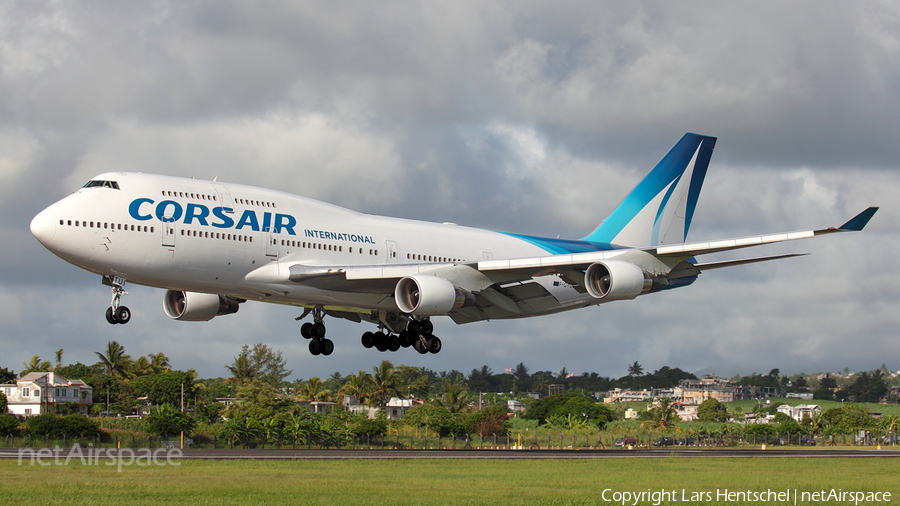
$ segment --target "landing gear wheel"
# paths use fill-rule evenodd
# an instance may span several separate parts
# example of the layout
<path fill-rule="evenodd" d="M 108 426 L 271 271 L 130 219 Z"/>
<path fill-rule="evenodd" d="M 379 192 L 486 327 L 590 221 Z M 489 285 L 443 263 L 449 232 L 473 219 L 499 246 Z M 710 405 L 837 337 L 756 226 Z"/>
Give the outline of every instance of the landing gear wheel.
<path fill-rule="evenodd" d="M 318 344 L 315 339 L 311 340 L 310 341 L 309 346 L 309 350 L 312 355 L 316 356 L 320 354 L 321 352 L 319 348 Z"/>
<path fill-rule="evenodd" d="M 427 354 L 428 350 L 425 343 L 420 339 L 418 339 L 414 342 L 413 346 L 417 352 L 418 351 L 421 354 Z"/>
<path fill-rule="evenodd" d="M 106 320 L 111 324 L 117 324 L 118 322 L 111 306 L 106 311 Z"/>
<path fill-rule="evenodd" d="M 409 347 L 412 343 L 414 338 L 415 337 L 413 333 L 407 330 L 405 330 L 399 333 L 399 341 L 401 346 L 405 348 Z"/>
<path fill-rule="evenodd" d="M 323 339 L 319 344 L 319 349 L 321 352 L 321 354 L 326 356 L 331 355 L 334 349 L 334 345 L 332 341 L 328 339 Z"/>
<path fill-rule="evenodd" d="M 125 324 L 129 322 L 131 317 L 131 313 L 130 309 L 125 306 L 120 306 L 116 312 L 116 318 L 117 322 L 121 324 Z"/>
<path fill-rule="evenodd" d="M 374 340 L 376 349 L 381 352 L 386 352 L 388 349 L 388 338 L 383 332 L 379 332 L 374 334 Z"/>
<path fill-rule="evenodd" d="M 317 322 L 312 325 L 309 332 L 312 337 L 317 338 L 324 338 L 326 333 L 326 329 L 324 324 L 320 322 Z"/>
<path fill-rule="evenodd" d="M 442 344 L 440 339 L 436 336 L 432 336 L 431 338 L 427 339 L 427 351 L 433 354 L 436 354 L 440 352 L 442 348 Z"/>
<path fill-rule="evenodd" d="M 374 346 L 374 333 L 366 331 L 368 332 L 363 333 L 361 339 L 362 344 L 365 348 L 369 349 Z"/>
<path fill-rule="evenodd" d="M 310 322 L 306 322 L 301 325 L 300 332 L 301 336 L 306 339 L 312 339 L 311 330 L 314 324 Z"/>
<path fill-rule="evenodd" d="M 423 320 L 420 324 L 420 329 L 422 334 L 429 335 L 433 334 L 433 325 L 431 321 L 429 320 Z"/>
<path fill-rule="evenodd" d="M 398 351 L 401 347 L 399 338 L 395 335 L 387 335 L 386 340 L 388 349 L 392 352 Z"/>

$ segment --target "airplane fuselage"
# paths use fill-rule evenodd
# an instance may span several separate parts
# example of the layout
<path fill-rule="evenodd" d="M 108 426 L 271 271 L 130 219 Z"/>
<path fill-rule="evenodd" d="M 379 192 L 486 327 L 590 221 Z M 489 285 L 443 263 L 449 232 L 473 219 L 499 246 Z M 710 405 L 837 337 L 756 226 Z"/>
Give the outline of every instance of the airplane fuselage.
<path fill-rule="evenodd" d="M 403 264 L 447 264 L 470 263 L 497 258 L 521 258 L 545 255 L 564 246 L 568 251 L 598 251 L 609 248 L 582 241 L 557 241 L 543 238 L 544 248 L 534 244 L 537 239 L 460 226 L 369 215 L 287 193 L 247 186 L 137 173 L 105 173 L 91 180 L 113 184 L 84 187 L 45 210 L 39 217 L 52 229 L 48 246 L 56 255 L 86 270 L 105 276 L 118 276 L 137 284 L 173 290 L 225 294 L 239 298 L 291 304 L 318 305 L 397 311 L 395 300 L 380 294 L 338 292 L 287 282 L 287 265 L 330 266 L 361 266 Z M 566 305 L 595 302 L 555 276 L 547 276 L 544 285 Z"/>

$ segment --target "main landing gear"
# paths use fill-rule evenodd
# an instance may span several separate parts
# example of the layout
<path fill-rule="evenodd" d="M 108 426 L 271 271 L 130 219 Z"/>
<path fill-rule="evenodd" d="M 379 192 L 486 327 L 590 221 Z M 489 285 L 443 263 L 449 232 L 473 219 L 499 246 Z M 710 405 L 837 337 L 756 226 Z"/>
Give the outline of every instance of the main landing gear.
<path fill-rule="evenodd" d="M 332 341 L 325 338 L 326 328 L 322 321 L 324 316 L 324 311 L 318 308 L 312 309 L 314 322 L 306 322 L 301 326 L 300 333 L 302 337 L 310 340 L 309 346 L 309 350 L 312 355 L 331 355 L 334 349 L 334 345 Z"/>
<path fill-rule="evenodd" d="M 111 305 L 106 311 L 106 320 L 111 324 L 125 324 L 129 322 L 131 317 L 131 310 L 125 306 L 120 306 L 120 298 L 129 293 L 124 290 L 125 279 L 118 276 L 103 276 L 103 284 L 111 285 L 112 296 Z"/>
<path fill-rule="evenodd" d="M 433 335 L 433 324 L 428 320 L 410 320 L 406 330 L 401 331 L 398 335 L 387 333 L 382 329 L 378 332 L 365 332 L 361 338 L 362 345 L 367 348 L 374 347 L 382 352 L 389 351 L 393 352 L 397 351 L 402 347 L 407 348 L 411 346 L 421 354 L 432 353 L 437 354 L 442 348 L 441 339 Z"/>

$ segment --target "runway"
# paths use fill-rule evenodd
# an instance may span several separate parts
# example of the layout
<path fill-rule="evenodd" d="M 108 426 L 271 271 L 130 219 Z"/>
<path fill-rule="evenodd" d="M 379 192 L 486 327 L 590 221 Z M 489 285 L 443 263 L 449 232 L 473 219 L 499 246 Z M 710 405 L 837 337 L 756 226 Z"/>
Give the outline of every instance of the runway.
<path fill-rule="evenodd" d="M 814 449 L 810 448 L 784 449 L 656 449 L 544 450 L 461 450 L 399 450 L 266 449 L 138 449 L 84 448 L 0 448 L 0 459 L 21 459 L 26 461 L 37 458 L 47 461 L 84 460 L 88 458 L 107 461 L 121 459 L 146 458 L 152 456 L 156 459 L 215 460 L 343 460 L 356 459 L 367 460 L 450 459 L 491 459 L 504 460 L 527 459 L 537 460 L 560 459 L 680 458 L 900 458 L 900 449 Z"/>

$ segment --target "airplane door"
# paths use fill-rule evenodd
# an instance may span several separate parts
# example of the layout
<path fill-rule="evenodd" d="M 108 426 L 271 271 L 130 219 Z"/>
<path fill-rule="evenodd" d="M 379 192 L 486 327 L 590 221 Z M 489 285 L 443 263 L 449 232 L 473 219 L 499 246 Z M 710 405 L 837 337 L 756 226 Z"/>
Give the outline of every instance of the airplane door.
<path fill-rule="evenodd" d="M 399 249 L 398 244 L 394 241 L 390 240 L 386 241 L 387 263 L 397 263 L 399 260 Z"/>
<path fill-rule="evenodd" d="M 220 184 L 213 182 L 215 183 L 211 183 L 215 190 L 218 196 L 220 204 L 224 208 L 226 213 L 233 213 L 233 202 L 228 191 L 226 187 Z"/>
<path fill-rule="evenodd" d="M 278 248 L 277 239 L 276 235 L 272 232 L 266 231 L 266 255 L 272 257 L 278 257 Z"/>
<path fill-rule="evenodd" d="M 162 235 L 162 246 L 167 247 L 175 247 L 176 225 L 175 227 L 176 222 L 172 221 L 163 221 L 161 225 Z"/>
<path fill-rule="evenodd" d="M 174 210 L 169 211 L 167 207 L 166 213 L 161 220 L 162 242 L 162 247 L 175 247 L 176 227 L 176 223 L 173 217 Z"/>

